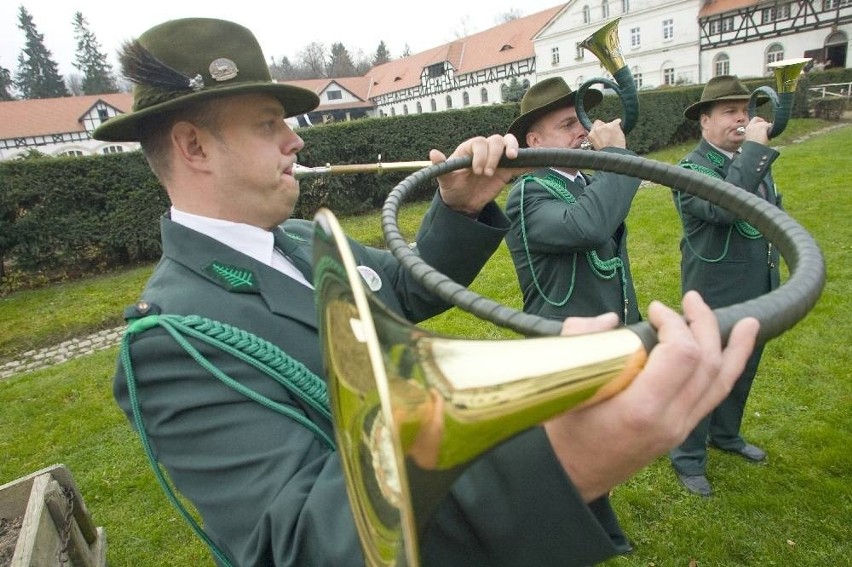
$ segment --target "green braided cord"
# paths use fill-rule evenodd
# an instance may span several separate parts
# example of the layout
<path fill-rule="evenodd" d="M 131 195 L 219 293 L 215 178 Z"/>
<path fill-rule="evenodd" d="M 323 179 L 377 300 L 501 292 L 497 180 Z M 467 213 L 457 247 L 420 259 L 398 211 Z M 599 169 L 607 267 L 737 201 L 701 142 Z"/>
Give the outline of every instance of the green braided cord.
<path fill-rule="evenodd" d="M 541 287 L 534 268 L 531 254 L 529 250 L 524 210 L 525 194 L 524 194 L 526 182 L 530 180 L 538 181 L 548 192 L 558 198 L 562 198 L 560 193 L 564 192 L 571 197 L 565 197 L 574 199 L 565 188 L 564 183 L 559 184 L 559 180 L 553 179 L 557 185 L 553 187 L 540 179 L 536 179 L 533 175 L 528 174 L 521 177 L 520 185 L 520 226 L 522 239 L 526 256 L 527 264 L 533 279 L 534 286 L 541 297 L 549 304 L 558 307 L 565 305 L 573 293 L 576 275 L 576 265 L 577 257 L 576 253 L 572 254 L 572 263 L 571 282 L 569 288 L 565 297 L 559 301 L 551 300 L 545 293 Z"/>
<path fill-rule="evenodd" d="M 743 220 L 735 220 L 734 226 L 739 234 L 748 239 L 758 239 L 762 237 L 761 233 L 749 223 Z M 702 165 L 683 160 L 679 164 L 680 167 L 696 171 L 720 179 L 724 179 L 717 172 Z M 706 260 L 704 261 L 713 262 L 722 259 L 727 252 L 727 245 L 726 251 L 718 260 Z M 696 253 L 699 258 L 703 259 Z M 731 237 L 729 233 L 728 239 Z"/>
<path fill-rule="evenodd" d="M 546 189 L 550 195 L 570 205 L 576 203 L 576 198 L 567 189 L 565 180 L 559 176 L 549 174 L 544 178 L 538 178 L 528 173 L 521 178 L 520 194 L 521 202 L 520 209 L 521 231 L 528 266 L 532 274 L 535 287 L 541 297 L 548 303 L 557 307 L 565 305 L 572 295 L 575 283 L 577 253 L 573 253 L 571 283 L 564 299 L 559 302 L 555 302 L 546 296 L 539 283 L 534 270 L 526 232 L 526 225 L 524 211 L 524 189 L 527 181 L 534 181 Z M 622 297 L 626 302 L 627 286 L 626 275 L 622 259 L 617 256 L 608 260 L 602 260 L 594 250 L 583 253 L 593 273 L 601 279 L 608 280 L 613 279 L 620 269 L 621 275 Z"/>
<path fill-rule="evenodd" d="M 137 394 L 136 382 L 132 367 L 129 344 L 130 333 L 126 332 L 122 339 L 120 357 L 125 373 L 134 421 L 138 433 L 145 453 L 153 472 L 166 496 L 201 541 L 205 543 L 218 562 L 226 567 L 233 567 L 233 565 L 218 546 L 213 542 L 184 507 L 167 481 L 151 447 L 149 438 L 145 429 Z"/>
<path fill-rule="evenodd" d="M 326 383 L 301 363 L 289 356 L 273 344 L 244 330 L 222 323 L 195 315 L 189 315 L 182 319 L 173 315 L 162 315 L 160 319 L 167 318 L 169 324 L 173 323 L 187 334 L 213 345 L 258 369 L 289 389 L 326 418 L 331 419 L 329 396 Z M 243 388 L 238 383 L 234 383 L 234 389 Z"/>
<path fill-rule="evenodd" d="M 314 433 L 331 449 L 336 449 L 333 440 L 314 423 L 291 408 L 273 401 L 233 380 L 213 365 L 180 335 L 180 331 L 215 346 L 247 363 L 271 377 L 325 416 L 331 419 L 326 385 L 320 378 L 272 344 L 252 334 L 228 325 L 193 315 L 185 317 L 173 315 L 153 315 L 137 320 L 129 325 L 122 339 L 120 355 L 125 374 L 134 422 L 150 465 L 165 494 L 194 532 L 207 546 L 220 563 L 228 567 L 232 567 L 232 563 L 202 529 L 182 504 L 167 481 L 151 447 L 141 414 L 129 345 L 129 337 L 158 325 L 164 328 L 194 360 L 226 385 L 268 408 L 296 421 Z"/>

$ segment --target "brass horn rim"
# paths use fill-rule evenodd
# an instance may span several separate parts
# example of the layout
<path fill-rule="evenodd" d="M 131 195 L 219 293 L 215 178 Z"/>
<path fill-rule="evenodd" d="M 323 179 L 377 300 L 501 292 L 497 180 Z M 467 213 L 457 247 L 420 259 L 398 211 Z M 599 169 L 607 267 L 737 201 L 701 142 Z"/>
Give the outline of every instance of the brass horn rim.
<path fill-rule="evenodd" d="M 508 167 L 566 166 L 631 175 L 703 198 L 724 208 L 753 225 L 774 245 L 790 267 L 790 277 L 780 287 L 762 296 L 745 302 L 714 310 L 725 342 L 736 321 L 746 317 L 755 317 L 761 323 L 757 341 L 763 342 L 782 334 L 801 320 L 815 304 L 825 284 L 826 272 L 824 259 L 817 243 L 803 227 L 783 211 L 725 181 L 689 170 L 638 156 L 579 150 L 547 148 L 520 149 L 516 159 L 502 158 L 500 166 Z M 411 251 L 398 226 L 398 210 L 407 195 L 423 183 L 451 171 L 470 167 L 471 158 L 455 158 L 423 169 L 407 177 L 392 190 L 385 202 L 382 213 L 382 226 L 388 248 L 416 281 L 446 301 L 480 318 L 527 336 L 551 336 L 561 333 L 561 323 L 502 305 L 458 284 L 432 267 Z M 657 343 L 656 333 L 647 321 L 628 326 L 642 339 L 647 351 Z"/>

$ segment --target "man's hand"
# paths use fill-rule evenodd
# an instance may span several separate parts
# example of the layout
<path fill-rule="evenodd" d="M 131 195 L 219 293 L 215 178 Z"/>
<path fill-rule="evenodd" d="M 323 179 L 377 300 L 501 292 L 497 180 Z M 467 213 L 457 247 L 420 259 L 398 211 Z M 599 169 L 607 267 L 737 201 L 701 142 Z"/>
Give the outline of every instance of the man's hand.
<path fill-rule="evenodd" d="M 594 148 L 598 150 L 608 147 L 626 148 L 626 139 L 623 131 L 621 127 L 621 119 L 619 118 L 607 123 L 600 120 L 595 120 L 589 133 L 588 138 Z"/>
<path fill-rule="evenodd" d="M 749 121 L 745 128 L 745 141 L 753 141 L 764 145 L 768 145 L 770 132 L 773 124 L 760 117 L 756 116 Z"/>
<path fill-rule="evenodd" d="M 523 168 L 498 168 L 498 163 L 503 156 L 512 159 L 518 155 L 518 142 L 512 134 L 500 135 L 495 134 L 487 138 L 477 137 L 469 139 L 459 145 L 450 157 L 472 156 L 472 168 L 453 171 L 438 178 L 441 197 L 446 205 L 455 210 L 474 217 L 490 202 L 494 200 L 514 176 L 527 170 Z M 440 163 L 448 159 L 440 151 L 433 149 L 428 157 L 434 165 Z"/>
<path fill-rule="evenodd" d="M 544 426 L 558 459 L 587 502 L 606 493 L 682 441 L 695 426 L 727 396 L 743 369 L 753 349 L 759 323 L 753 318 L 743 319 L 734 326 L 726 348 L 722 348 L 717 321 L 711 310 L 696 292 L 688 292 L 683 299 L 684 317 L 656 301 L 650 305 L 649 318 L 658 331 L 659 343 L 652 349 L 645 367 L 623 391 L 604 401 L 569 411 L 546 422 Z"/>

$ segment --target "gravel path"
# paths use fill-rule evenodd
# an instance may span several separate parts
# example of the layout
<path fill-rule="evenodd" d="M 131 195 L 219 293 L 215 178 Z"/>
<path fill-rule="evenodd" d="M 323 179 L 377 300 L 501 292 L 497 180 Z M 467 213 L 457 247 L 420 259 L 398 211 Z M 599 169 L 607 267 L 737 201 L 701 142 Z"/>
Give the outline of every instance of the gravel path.
<path fill-rule="evenodd" d="M 117 328 L 104 330 L 85 336 L 65 341 L 57 345 L 42 349 L 29 351 L 22 353 L 19 359 L 5 363 L 0 368 L 0 381 L 16 374 L 28 372 L 64 362 L 73 358 L 90 354 L 119 344 L 125 327 L 121 326 Z"/>

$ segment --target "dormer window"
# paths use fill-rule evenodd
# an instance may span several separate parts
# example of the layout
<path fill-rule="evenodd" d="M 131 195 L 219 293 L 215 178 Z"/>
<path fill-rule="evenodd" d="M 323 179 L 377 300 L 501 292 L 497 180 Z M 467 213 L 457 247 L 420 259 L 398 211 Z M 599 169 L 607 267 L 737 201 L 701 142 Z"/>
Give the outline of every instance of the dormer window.
<path fill-rule="evenodd" d="M 502 52 L 507 51 L 513 49 L 513 46 L 508 44 L 504 44 L 501 48 L 500 51 Z"/>
<path fill-rule="evenodd" d="M 437 63 L 439 64 L 434 64 L 427 67 L 428 78 L 432 79 L 441 77 L 444 73 L 444 63 Z"/>

